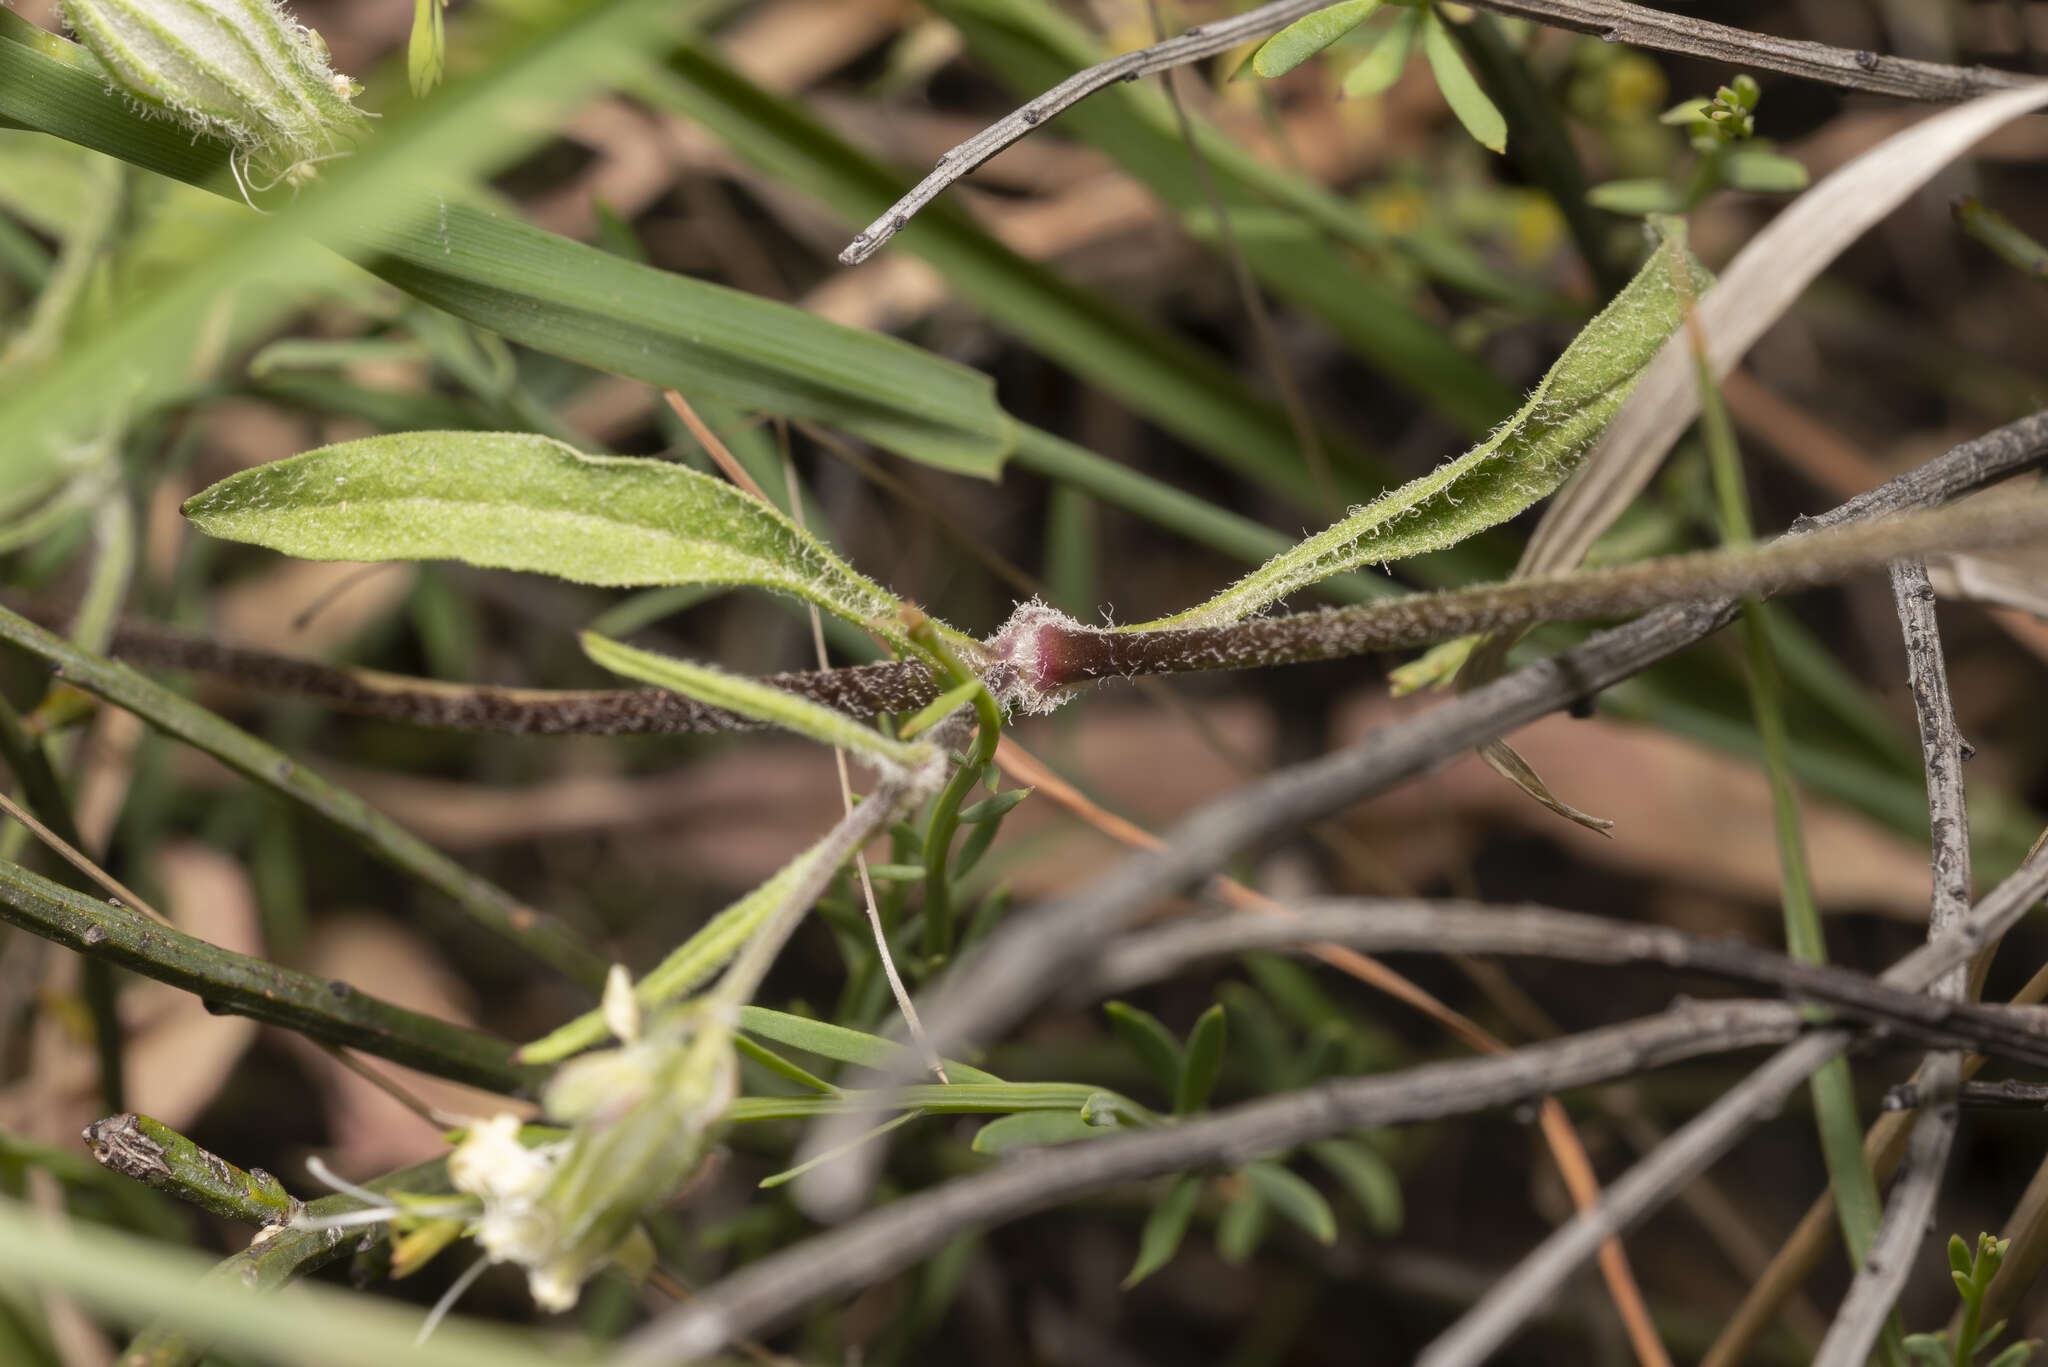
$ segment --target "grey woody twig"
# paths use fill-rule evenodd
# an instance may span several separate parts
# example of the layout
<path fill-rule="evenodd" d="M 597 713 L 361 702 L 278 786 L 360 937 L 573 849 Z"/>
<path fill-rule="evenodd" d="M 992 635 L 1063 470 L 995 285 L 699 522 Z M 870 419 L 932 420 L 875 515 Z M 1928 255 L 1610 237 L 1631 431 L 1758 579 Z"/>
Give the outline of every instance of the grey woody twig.
<path fill-rule="evenodd" d="M 1774 37 L 1615 0 L 1471 0 L 1475 7 L 1636 46 L 1784 73 L 1845 88 L 1912 99 L 1951 102 L 2030 83 L 2034 77 L 1983 67 L 1963 68 Z M 1200 61 L 1272 33 L 1329 4 L 1331 0 L 1279 0 L 1084 69 L 943 154 L 932 172 L 851 240 L 838 259 L 847 266 L 863 262 L 947 188 L 1060 113 L 1108 86 Z"/>
<path fill-rule="evenodd" d="M 713 1353 L 733 1337 L 763 1329 L 802 1305 L 842 1295 L 909 1265 L 970 1227 L 1015 1218 L 1085 1193 L 1170 1172 L 1234 1164 L 1355 1129 L 1428 1120 L 1506 1106 L 1697 1056 L 1783 1042 L 1802 1029 L 1796 1008 L 1776 1002 L 1692 1003 L 1669 1013 L 1495 1056 L 1427 1065 L 1390 1075 L 1346 1079 L 1232 1108 L 1162 1129 L 1129 1133 L 1012 1160 L 995 1170 L 893 1202 L 840 1228 L 757 1262 L 706 1290 L 695 1303 L 667 1314 L 628 1340 L 616 1367 L 653 1367 Z"/>
<path fill-rule="evenodd" d="M 513 1044 L 471 1029 L 398 1007 L 336 980 L 322 979 L 229 951 L 151 921 L 124 907 L 80 894 L 11 863 L 0 861 L 0 921 L 86 954 L 197 994 L 212 1011 L 244 1015 L 336 1045 L 350 1047 L 438 1075 L 511 1094 L 536 1083 L 545 1072 L 513 1063 Z"/>
<path fill-rule="evenodd" d="M 1951 1051 L 1930 1054 L 1915 1082 L 1923 1102 L 1877 1232 L 1815 1360 L 1818 1367 L 1853 1367 L 1866 1361 L 1903 1289 L 1916 1251 L 1925 1238 L 1959 1122 L 1956 1095 L 1964 1067 L 1961 1054 Z M 1935 608 L 1935 595 L 1924 562 L 1895 562 L 1890 573 L 1920 737 L 1929 798 L 1933 877 L 1929 934 L 1931 940 L 1967 918 L 1970 892 L 1970 866 L 1966 803 L 1960 770 L 1965 751 L 1948 685 Z M 1930 1003 L 1963 1003 L 1967 997 L 1968 967 L 1960 966 L 1943 975 L 1927 992 Z"/>
<path fill-rule="evenodd" d="M 1862 1022 L 1906 1028 L 1926 1039 L 1945 1035 L 1985 1052 L 2031 1063 L 2048 1056 L 2048 1012 L 1973 1005 L 1889 987 L 1861 973 L 1835 966 L 1802 963 L 1779 953 L 1729 940 L 1705 940 L 1662 926 L 1617 921 L 1528 905 L 1491 906 L 1460 902 L 1361 899 L 1298 904 L 1281 917 L 1231 917 L 1182 923 L 1132 935 L 1104 948 L 1089 971 L 1065 993 L 1068 1000 L 1093 1000 L 1172 976 L 1192 962 L 1254 950 L 1333 942 L 1374 954 L 1401 952 L 1537 957 L 1616 966 L 1651 964 L 1769 989 L 1835 1008 Z"/>
<path fill-rule="evenodd" d="M 2048 1084 L 2026 1083 L 2013 1078 L 1992 1082 L 1965 1082 L 1958 1088 L 1955 1099 L 1960 1106 L 1996 1109 L 2048 1110 Z M 1891 1088 L 1881 1099 L 1879 1109 L 1886 1112 L 1917 1110 L 1929 1101 L 1929 1091 L 1916 1081 Z"/>
<path fill-rule="evenodd" d="M 1852 1041 L 1851 1031 L 1827 1028 L 1790 1045 L 1674 1134 L 1670 1140 L 1606 1189 L 1600 1205 L 1573 1218 L 1549 1237 L 1418 1359 L 1418 1367 L 1473 1367 L 1496 1351 L 1609 1236 L 1622 1232 L 1669 1200 L 1676 1190 L 1705 1170 L 1752 1127 L 1776 1114 L 1791 1091 Z M 1995 941 L 2048 892 L 2048 858 L 2037 854 L 1984 898 L 1961 923 L 1892 966 L 1880 981 L 1910 991 L 1924 990 Z"/>

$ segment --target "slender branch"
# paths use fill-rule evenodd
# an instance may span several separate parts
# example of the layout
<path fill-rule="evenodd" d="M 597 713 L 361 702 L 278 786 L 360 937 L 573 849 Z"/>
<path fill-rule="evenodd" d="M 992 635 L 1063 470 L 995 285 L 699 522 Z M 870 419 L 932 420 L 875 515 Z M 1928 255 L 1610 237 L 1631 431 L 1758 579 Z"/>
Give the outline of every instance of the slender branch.
<path fill-rule="evenodd" d="M 1898 562 L 1891 567 L 1891 579 L 1906 651 L 1909 687 L 1914 701 L 1929 796 L 1933 881 L 1930 912 L 1930 934 L 1938 934 L 1961 922 L 1969 912 L 1971 885 L 1970 840 L 1961 765 L 1973 752 L 1960 733 L 1949 688 L 1935 607 L 1936 595 L 1923 562 Z M 1966 994 L 1966 980 L 1959 975 L 1935 989 L 1959 1000 Z"/>
<path fill-rule="evenodd" d="M 131 712 L 143 720 L 215 757 L 235 770 L 318 813 L 401 870 L 450 897 L 471 918 L 592 989 L 602 984 L 606 964 L 562 925 L 461 866 L 370 807 L 363 800 L 296 763 L 289 756 L 121 664 L 84 651 L 8 609 L 0 608 L 0 638 L 50 663 L 59 678 Z"/>
<path fill-rule="evenodd" d="M 1845 88 L 1912 99 L 1951 102 L 2033 82 L 2032 76 L 1982 67 L 1964 68 L 1769 36 L 1615 0 L 1472 0 L 1475 7 L 1636 46 L 1780 72 Z M 1084 69 L 941 155 L 934 170 L 850 241 L 838 259 L 849 266 L 866 260 L 951 185 L 1058 114 L 1107 86 L 1200 61 L 1274 32 L 1328 4 L 1331 0 L 1277 0 L 1271 3 Z"/>
<path fill-rule="evenodd" d="M 2048 1084 L 2031 1084 L 2013 1078 L 1995 1082 L 1964 1082 L 1958 1090 L 1955 1099 L 1960 1106 L 1996 1109 L 2048 1110 Z M 1930 1102 L 1929 1091 L 1918 1082 L 1909 1082 L 1892 1088 L 1881 1098 L 1879 1109 L 1886 1112 L 1915 1110 Z"/>
<path fill-rule="evenodd" d="M 1813 1361 L 1815 1367 L 1858 1367 L 1867 1362 L 1912 1270 L 1915 1252 L 1926 1239 L 1958 1125 L 1959 1112 L 1954 1095 L 1961 1071 L 1961 1055 L 1952 1051 L 1931 1055 L 1920 1083 L 1930 1097 L 1940 1098 L 1919 1113 L 1872 1243 Z"/>
<path fill-rule="evenodd" d="M 446 1077 L 506 1093 L 520 1092 L 544 1076 L 544 1070 L 522 1068 L 511 1061 L 515 1045 L 480 1032 L 398 1007 L 337 980 L 322 979 L 229 951 L 150 921 L 124 907 L 80 894 L 11 863 L 0 862 L 0 920 L 46 939 L 199 995 L 211 1011 L 242 1015 Z"/>
<path fill-rule="evenodd" d="M 1787 1047 L 1673 1135 L 1670 1140 L 1609 1187 L 1599 1208 L 1574 1217 L 1550 1236 L 1419 1358 L 1416 1367 L 1474 1367 L 1496 1351 L 1523 1321 L 1538 1311 L 1605 1238 L 1647 1216 L 1713 1163 L 1747 1131 L 1776 1114 L 1790 1092 L 1851 1043 L 1851 1032 L 1830 1028 Z M 1880 981 L 1910 990 L 1924 990 L 2002 935 L 2048 891 L 2048 858 L 2036 855 L 1983 899 L 1961 923 L 1892 966 Z"/>
<path fill-rule="evenodd" d="M 1964 1069 L 1961 1053 L 1943 1052 L 1928 1056 L 1915 1083 L 1923 1101 L 1879 1228 L 1815 1360 L 1818 1367 L 1855 1367 L 1866 1360 L 1904 1288 L 1914 1253 L 1925 1238 L 1958 1126 L 1957 1091 Z M 1967 919 L 1970 890 L 1970 857 L 1966 804 L 1960 769 L 1966 751 L 1949 691 L 1932 586 L 1924 563 L 1916 560 L 1891 566 L 1892 588 L 1904 642 L 1928 788 L 1933 875 L 1929 934 L 1931 940 Z M 1968 999 L 1968 967 L 1957 967 L 1930 986 L 1928 1001 L 1960 1003 Z"/>
<path fill-rule="evenodd" d="M 275 1177 L 260 1169 L 244 1171 L 151 1117 L 122 1112 L 87 1125 L 82 1134 L 95 1160 L 105 1167 L 220 1216 L 264 1226 L 286 1224 L 305 1208 Z"/>
<path fill-rule="evenodd" d="M 1302 948 L 1309 942 L 1334 942 L 1372 953 L 1491 954 L 1620 966 L 1649 964 L 1770 989 L 1835 1008 L 1862 1022 L 1906 1028 L 1923 1037 L 1945 1035 L 1988 1053 L 2035 1063 L 2048 1057 L 2048 1023 L 2035 1012 L 1962 1003 L 1889 987 L 1859 972 L 1831 965 L 1805 963 L 1776 952 L 1730 940 L 1705 940 L 1669 928 L 1571 913 L 1533 905 L 1494 906 L 1452 901 L 1355 899 L 1312 902 L 1287 906 L 1288 915 L 1262 918 L 1222 918 L 1181 923 L 1128 936 L 1103 948 L 1089 971 L 1063 993 L 1067 1001 L 1092 1000 L 1172 976 L 1193 962 L 1257 949 Z"/>
<path fill-rule="evenodd" d="M 1620 0 L 1468 0 L 1474 7 L 1600 37 L 1605 41 L 1782 73 L 1846 89 L 1930 102 L 1960 102 L 1997 90 L 2030 84 L 2039 78 L 1980 65 L 1965 67 L 1915 60 L 1762 34 Z"/>
<path fill-rule="evenodd" d="M 752 1264 L 708 1289 L 695 1304 L 668 1313 L 627 1341 L 616 1367 L 649 1367 L 711 1354 L 735 1336 L 762 1330 L 802 1305 L 842 1295 L 909 1265 L 969 1227 L 1012 1219 L 1112 1185 L 1208 1166 L 1229 1166 L 1358 1128 L 1418 1122 L 1506 1106 L 1693 1057 L 1785 1041 L 1800 1031 L 1797 1009 L 1775 1002 L 1692 1003 L 1665 1014 L 1526 1048 L 1507 1055 L 1424 1065 L 1395 1074 L 1343 1079 L 1155 1130 L 1128 1133 L 1010 1161 L 989 1172 L 890 1203 L 826 1234 Z"/>

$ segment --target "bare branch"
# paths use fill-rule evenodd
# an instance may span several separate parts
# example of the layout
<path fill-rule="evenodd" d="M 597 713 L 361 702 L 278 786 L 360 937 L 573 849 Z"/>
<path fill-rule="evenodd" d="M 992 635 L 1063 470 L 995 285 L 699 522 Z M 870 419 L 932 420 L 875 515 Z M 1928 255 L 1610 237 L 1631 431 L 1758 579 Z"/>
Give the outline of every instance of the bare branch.
<path fill-rule="evenodd" d="M 1770 989 L 1837 1008 L 1858 1020 L 1950 1037 L 1986 1052 L 2033 1062 L 2048 1056 L 2048 1020 L 2039 1012 L 1976 1005 L 1897 989 L 1840 966 L 1805 964 L 1776 952 L 1730 940 L 1704 940 L 1667 927 L 1611 920 L 1531 905 L 1495 906 L 1449 901 L 1354 899 L 1311 902 L 1288 907 L 1290 915 L 1258 918 L 1232 917 L 1186 922 L 1129 936 L 1104 948 L 1090 971 L 1064 993 L 1066 1001 L 1092 1000 L 1168 977 L 1199 960 L 1259 949 L 1302 947 L 1309 941 L 1335 942 L 1372 953 L 1489 954 L 1547 958 L 1602 965 L 1652 964 Z"/>
<path fill-rule="evenodd" d="M 1831 1028 L 1790 1045 L 1687 1124 L 1664 1145 L 1608 1187 L 1601 1206 L 1573 1218 L 1549 1237 L 1417 1360 L 1417 1367 L 1475 1367 L 1500 1347 L 1610 1235 L 1621 1232 L 1656 1209 L 1721 1156 L 1749 1129 L 1776 1114 L 1786 1097 L 1827 1060 L 1846 1048 L 1852 1037 L 1848 1031 Z M 1888 969 L 1881 981 L 1910 990 L 1924 990 L 2002 935 L 2048 891 L 2048 859 L 2037 855 L 1986 896 L 1961 923 Z"/>
<path fill-rule="evenodd" d="M 2048 1084 L 2031 1084 L 2013 1078 L 1994 1082 L 1964 1082 L 1958 1090 L 1956 1100 L 1960 1106 L 1999 1109 L 2048 1110 Z M 1889 1090 L 1881 1100 L 1879 1109 L 1886 1112 L 1916 1110 L 1930 1100 L 1927 1090 L 1917 1081 L 1899 1085 Z"/>
<path fill-rule="evenodd" d="M 1875 1238 L 1815 1359 L 1817 1367 L 1855 1367 L 1866 1360 L 1907 1281 L 1914 1253 L 1925 1238 L 1958 1125 L 1957 1089 L 1964 1069 L 1960 1053 L 1930 1054 L 1916 1082 L 1923 1103 Z M 1966 919 L 1970 889 L 1969 835 L 1960 768 L 1966 749 L 1958 729 L 1940 640 L 1934 593 L 1924 562 L 1895 562 L 1891 576 L 1921 740 L 1929 798 L 1933 877 L 1929 932 L 1931 941 Z M 1968 967 L 1959 965 L 1931 986 L 1928 999 L 1958 1003 L 1967 999 Z"/>
<path fill-rule="evenodd" d="M 1476 7 L 1636 46 L 1780 72 L 1845 88 L 1920 100 L 1954 102 L 2034 81 L 2024 74 L 1982 67 L 1957 67 L 1765 35 L 1616 0 L 1472 0 Z M 1219 55 L 1244 42 L 1265 36 L 1328 4 L 1331 0 L 1279 0 L 1082 70 L 942 155 L 933 171 L 850 241 L 838 259 L 849 266 L 866 260 L 951 185 L 1058 114 L 1103 88 Z"/>
<path fill-rule="evenodd" d="M 1394 1074 L 1345 1079 L 1224 1110 L 1202 1119 L 1022 1156 L 988 1172 L 891 1203 L 833 1231 L 751 1264 L 705 1291 L 695 1303 L 668 1313 L 626 1341 L 616 1367 L 652 1367 L 711 1354 L 736 1336 L 762 1329 L 803 1305 L 845 1294 L 923 1258 L 966 1228 L 1018 1217 L 1102 1188 L 1172 1172 L 1238 1163 L 1355 1129 L 1422 1121 L 1492 1109 L 1707 1054 L 1781 1043 L 1802 1029 L 1797 1009 L 1777 1002 L 1688 1003 L 1662 1015 L 1528 1047 L 1506 1055 L 1425 1065 Z"/>
<path fill-rule="evenodd" d="M 2034 83 L 2036 76 L 1981 66 L 1963 67 L 1920 61 L 1757 33 L 1619 0 L 1468 0 L 1474 7 L 1600 37 L 1606 41 L 1787 74 L 1846 89 L 1932 102 L 1961 102 L 1996 90 Z"/>

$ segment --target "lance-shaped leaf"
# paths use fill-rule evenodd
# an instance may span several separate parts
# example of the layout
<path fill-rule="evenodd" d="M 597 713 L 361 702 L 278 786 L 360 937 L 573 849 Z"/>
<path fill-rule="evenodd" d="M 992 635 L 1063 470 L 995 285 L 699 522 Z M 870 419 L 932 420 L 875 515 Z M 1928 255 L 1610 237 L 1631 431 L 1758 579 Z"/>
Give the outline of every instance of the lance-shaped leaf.
<path fill-rule="evenodd" d="M 1276 33 L 1261 46 L 1252 62 L 1254 72 L 1263 77 L 1277 77 L 1299 65 L 1354 29 L 1378 8 L 1382 0 L 1345 0 L 1306 16 Z"/>
<path fill-rule="evenodd" d="M 1577 468 L 1683 315 L 1680 287 L 1694 297 L 1712 282 L 1709 273 L 1686 248 L 1682 224 L 1665 224 L 1666 240 L 1629 285 L 1579 333 L 1514 417 L 1482 444 L 1415 480 L 1381 496 L 1323 532 L 1284 552 L 1207 602 L 1175 616 L 1132 629 L 1215 624 L 1244 618 L 1311 584 L 1344 571 L 1442 549 L 1514 516 L 1555 490 Z"/>
<path fill-rule="evenodd" d="M 1432 8 L 1425 12 L 1421 30 L 1423 49 L 1442 94 L 1461 123 L 1476 140 L 1495 153 L 1505 153 L 1508 129 L 1504 117 L 1479 85 L 1457 50 L 1437 11 Z"/>
<path fill-rule="evenodd" d="M 238 473 L 191 498 L 184 510 L 201 529 L 214 536 L 260 544 L 303 559 L 360 561 L 451 559 L 483 567 L 532 571 L 584 583 L 623 587 L 705 584 L 749 585 L 790 593 L 907 646 L 893 595 L 859 574 L 788 518 L 731 486 L 682 466 L 648 459 L 590 456 L 544 436 L 513 433 L 421 432 L 381 436 L 329 446 Z"/>
<path fill-rule="evenodd" d="M 579 639 L 590 660 L 621 675 L 645 682 L 848 751 L 872 763 L 906 770 L 924 767 L 939 757 L 937 749 L 928 742 L 903 742 L 888 736 L 841 712 L 761 682 L 711 667 L 631 647 L 593 632 L 583 632 Z"/>

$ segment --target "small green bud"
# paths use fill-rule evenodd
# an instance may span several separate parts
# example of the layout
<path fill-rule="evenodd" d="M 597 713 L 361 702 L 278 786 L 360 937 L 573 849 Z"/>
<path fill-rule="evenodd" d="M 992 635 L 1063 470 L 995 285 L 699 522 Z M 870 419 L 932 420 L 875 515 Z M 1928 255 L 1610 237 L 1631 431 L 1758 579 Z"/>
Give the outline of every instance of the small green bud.
<path fill-rule="evenodd" d="M 350 103 L 361 88 L 330 66 L 324 42 L 272 0 L 62 0 L 63 15 L 79 39 L 104 66 L 115 84 L 147 114 L 168 118 L 198 133 L 224 138 L 235 146 L 229 164 L 246 194 L 250 177 L 260 177 L 259 190 L 283 181 L 298 186 L 314 178 L 316 163 L 347 153 L 369 117 Z"/>

